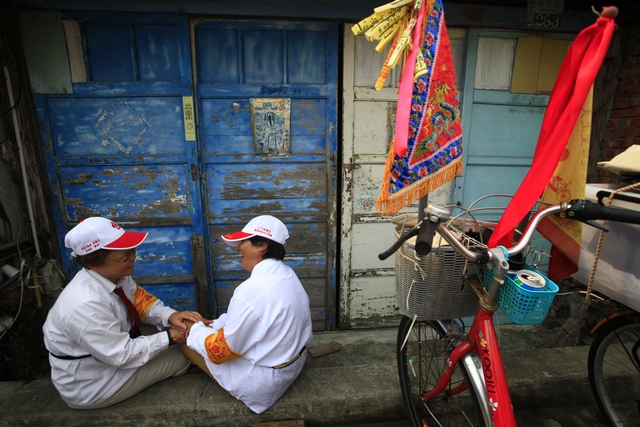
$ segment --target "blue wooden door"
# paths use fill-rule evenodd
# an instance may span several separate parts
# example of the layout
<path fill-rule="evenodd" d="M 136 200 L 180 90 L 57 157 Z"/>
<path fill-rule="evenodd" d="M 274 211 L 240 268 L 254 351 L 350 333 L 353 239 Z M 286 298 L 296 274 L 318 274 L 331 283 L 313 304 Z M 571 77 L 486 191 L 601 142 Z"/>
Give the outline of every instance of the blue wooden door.
<path fill-rule="evenodd" d="M 186 16 L 139 14 L 104 14 L 71 26 L 67 32 L 67 48 L 71 53 L 74 41 L 78 41 L 76 55 L 69 60 L 79 73 L 75 75 L 71 94 L 36 94 L 36 98 L 54 200 L 54 210 L 63 259 L 69 278 L 77 270 L 63 242 L 65 233 L 85 217 L 102 215 L 122 224 L 127 229 L 149 232 L 149 238 L 138 248 L 135 274 L 136 281 L 171 306 L 180 309 L 197 309 L 209 316 L 212 312 L 209 288 L 206 278 L 205 236 L 202 224 L 202 197 L 199 184 L 197 145 L 185 127 L 190 121 L 188 105 L 193 94 L 188 20 Z"/>
<path fill-rule="evenodd" d="M 310 297 L 315 330 L 335 329 L 336 247 L 336 110 L 338 29 L 336 24 L 259 21 L 194 21 L 193 29 L 195 85 L 203 177 L 204 214 L 209 240 L 210 269 L 218 310 L 224 313 L 234 289 L 248 274 L 241 270 L 238 252 L 222 242 L 220 235 L 242 228 L 254 215 L 269 214 L 278 217 L 287 225 L 291 236 L 287 243 L 285 260 L 297 273 Z"/>
<path fill-rule="evenodd" d="M 546 33 L 542 34 L 472 29 L 469 33 L 464 82 L 463 113 L 463 134 L 465 169 L 462 176 L 456 180 L 453 202 L 466 207 L 479 198 L 488 194 L 514 194 L 530 167 L 544 113 L 555 78 L 568 48 L 571 35 Z M 482 202 L 476 206 L 505 207 L 510 199 L 500 198 Z M 496 218 L 496 210 L 487 216 Z"/>
<path fill-rule="evenodd" d="M 476 219 L 498 220 L 511 197 L 481 199 L 484 195 L 495 194 L 511 196 L 517 191 L 531 164 L 544 114 L 555 79 L 573 36 L 568 34 L 510 32 L 473 29 L 469 31 L 465 76 L 463 107 L 463 134 L 465 169 L 461 177 L 456 178 L 452 203 L 468 208 L 476 201 L 474 215 Z M 549 243 L 537 233 L 532 242 L 534 253 L 526 260 L 531 264 L 538 264 L 544 270 L 548 264 Z"/>

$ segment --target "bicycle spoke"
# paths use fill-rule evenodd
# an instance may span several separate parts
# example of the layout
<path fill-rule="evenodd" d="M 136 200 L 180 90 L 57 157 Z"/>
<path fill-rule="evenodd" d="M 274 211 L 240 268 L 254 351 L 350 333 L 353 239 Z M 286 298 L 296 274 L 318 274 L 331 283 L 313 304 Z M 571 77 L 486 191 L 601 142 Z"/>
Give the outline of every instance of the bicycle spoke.
<path fill-rule="evenodd" d="M 597 334 L 590 349 L 589 358 L 589 376 L 595 400 L 611 426 L 630 426 L 640 418 L 639 402 L 640 398 L 640 372 L 638 363 L 640 347 L 640 324 L 628 318 L 620 317 L 606 323 Z"/>
<path fill-rule="evenodd" d="M 438 426 L 442 427 L 467 425 L 472 426 L 480 426 L 484 425 L 478 406 L 476 394 L 472 387 L 468 387 L 465 383 L 466 373 L 464 366 L 460 365 L 456 368 L 451 379 L 441 394 L 424 403 L 422 397 L 424 393 L 434 388 L 438 381 L 446 363 L 448 342 L 444 331 L 438 324 L 430 322 L 415 322 L 407 339 L 410 327 L 411 319 L 405 317 L 401 323 L 398 335 L 398 365 L 403 396 L 411 420 L 414 426 L 422 427 L 424 421 L 430 426 Z"/>

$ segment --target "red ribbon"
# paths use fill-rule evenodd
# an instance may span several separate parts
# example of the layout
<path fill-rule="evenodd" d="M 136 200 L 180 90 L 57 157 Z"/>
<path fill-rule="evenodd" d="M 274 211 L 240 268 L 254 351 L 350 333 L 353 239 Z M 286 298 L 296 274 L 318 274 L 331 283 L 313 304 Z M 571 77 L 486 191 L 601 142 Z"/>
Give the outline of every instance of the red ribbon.
<path fill-rule="evenodd" d="M 532 208 L 543 193 L 557 166 L 578 118 L 590 89 L 594 82 L 607 51 L 615 26 L 614 19 L 601 17 L 594 24 L 581 31 L 571 46 L 564 60 L 553 88 L 541 128 L 531 168 L 507 207 L 488 243 L 489 248 L 501 245 L 508 247 L 512 245 L 514 229 L 517 225 Z"/>

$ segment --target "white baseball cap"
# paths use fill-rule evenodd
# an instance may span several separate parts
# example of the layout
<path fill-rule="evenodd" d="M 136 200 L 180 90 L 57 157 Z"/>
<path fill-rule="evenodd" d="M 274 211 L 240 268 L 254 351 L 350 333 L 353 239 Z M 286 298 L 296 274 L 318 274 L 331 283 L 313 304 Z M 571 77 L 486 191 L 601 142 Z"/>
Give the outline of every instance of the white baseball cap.
<path fill-rule="evenodd" d="M 263 215 L 253 218 L 241 231 L 228 234 L 222 236 L 223 240 L 231 247 L 237 247 L 241 241 L 248 239 L 255 236 L 260 236 L 281 244 L 284 245 L 289 236 L 287 228 L 279 219 L 269 215 Z"/>
<path fill-rule="evenodd" d="M 125 250 L 134 248 L 141 244 L 149 233 L 143 232 L 125 231 L 120 225 L 106 218 L 100 217 L 90 217 L 82 221 L 67 233 L 65 237 L 65 247 L 72 249 L 72 257 L 86 255 L 100 249 L 117 250 Z"/>

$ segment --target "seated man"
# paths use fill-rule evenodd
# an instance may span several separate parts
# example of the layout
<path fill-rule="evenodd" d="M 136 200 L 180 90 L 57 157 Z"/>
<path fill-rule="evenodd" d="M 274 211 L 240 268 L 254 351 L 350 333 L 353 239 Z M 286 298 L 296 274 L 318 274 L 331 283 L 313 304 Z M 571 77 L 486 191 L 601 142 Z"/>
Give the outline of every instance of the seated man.
<path fill-rule="evenodd" d="M 65 235 L 65 245 L 83 267 L 64 289 L 49 312 L 43 327 L 45 345 L 49 353 L 52 382 L 65 402 L 72 408 L 89 409 L 106 407 L 125 400 L 151 385 L 167 378 L 185 373 L 190 365 L 176 344 L 184 343 L 187 326 L 184 322 L 204 321 L 197 312 L 177 312 L 136 284 L 131 276 L 136 258 L 136 249 L 146 237 L 147 233 L 126 231 L 113 221 L 100 217 L 91 217 L 81 222 Z M 142 336 L 138 326 L 143 323 L 149 325 L 153 333 Z"/>
<path fill-rule="evenodd" d="M 238 249 L 242 258 L 241 264 L 243 269 L 251 272 L 250 278 L 239 285 L 230 301 L 227 312 L 214 321 L 211 327 L 199 322 L 192 325 L 187 340 L 187 346 L 181 346 L 188 359 L 199 366 L 229 392 L 256 413 L 261 413 L 269 408 L 280 398 L 301 372 L 306 359 L 306 347 L 312 337 L 312 326 L 309 299 L 294 271 L 282 262 L 285 255 L 284 243 L 289 236 L 286 226 L 275 217 L 266 215 L 254 218 L 239 232 L 222 236 L 227 244 Z"/>

